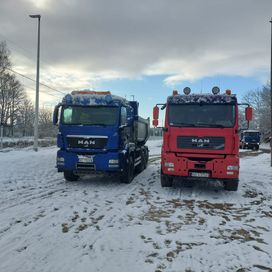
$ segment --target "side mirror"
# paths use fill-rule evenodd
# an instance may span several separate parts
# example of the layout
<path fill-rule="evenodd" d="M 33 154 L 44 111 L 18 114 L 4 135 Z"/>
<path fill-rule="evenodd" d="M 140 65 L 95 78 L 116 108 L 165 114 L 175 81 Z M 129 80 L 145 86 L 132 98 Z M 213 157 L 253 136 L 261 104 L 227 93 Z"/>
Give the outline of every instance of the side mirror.
<path fill-rule="evenodd" d="M 133 109 L 129 107 L 127 109 L 127 115 L 126 122 L 128 126 L 132 126 L 134 118 L 133 120 Z"/>
<path fill-rule="evenodd" d="M 159 107 L 157 106 L 156 105 L 153 109 L 153 121 L 152 123 L 154 127 L 157 127 L 158 126 L 159 112 Z"/>
<path fill-rule="evenodd" d="M 59 110 L 59 106 L 57 105 L 54 110 L 53 115 L 53 124 L 56 125 L 57 125 L 58 121 Z"/>
<path fill-rule="evenodd" d="M 249 106 L 245 108 L 245 117 L 248 122 L 251 121 L 252 121 L 253 115 L 253 111 L 252 107 Z"/>

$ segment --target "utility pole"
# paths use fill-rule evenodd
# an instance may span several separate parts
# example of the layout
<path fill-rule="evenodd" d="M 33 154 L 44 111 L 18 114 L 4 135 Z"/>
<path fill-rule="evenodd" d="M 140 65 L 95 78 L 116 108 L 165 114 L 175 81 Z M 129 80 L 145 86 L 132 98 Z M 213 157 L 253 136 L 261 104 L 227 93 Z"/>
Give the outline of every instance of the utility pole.
<path fill-rule="evenodd" d="M 34 130 L 34 145 L 33 147 L 34 151 L 38 151 L 38 132 L 39 114 L 39 70 L 40 52 L 40 21 L 41 15 L 29 15 L 29 17 L 38 19 L 38 35 L 37 54 L 37 62 L 36 81 L 36 92 L 35 109 L 35 113 Z"/>
<path fill-rule="evenodd" d="M 2 152 L 3 148 L 3 125 L 1 122 L 0 127 L 0 149 Z"/>
<path fill-rule="evenodd" d="M 270 126 L 270 150 L 271 156 L 270 165 L 272 168 L 272 17 L 270 21 L 269 21 L 271 25 L 271 51 L 270 55 L 271 53 L 270 70 L 270 116 L 271 114 L 270 119 L 270 123 L 271 121 Z"/>

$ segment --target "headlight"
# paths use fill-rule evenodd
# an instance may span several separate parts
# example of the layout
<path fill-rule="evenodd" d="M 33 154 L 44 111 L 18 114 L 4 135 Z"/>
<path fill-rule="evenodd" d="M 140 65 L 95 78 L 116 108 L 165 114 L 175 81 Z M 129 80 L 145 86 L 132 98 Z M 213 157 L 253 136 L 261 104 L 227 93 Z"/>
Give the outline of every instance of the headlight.
<path fill-rule="evenodd" d="M 227 168 L 227 170 L 236 170 L 236 172 L 239 168 L 239 166 L 232 165 L 228 165 Z"/>
<path fill-rule="evenodd" d="M 110 159 L 109 162 L 111 164 L 118 164 L 119 162 L 119 160 L 117 159 Z"/>
<path fill-rule="evenodd" d="M 57 157 L 57 164 L 64 164 L 64 157 Z"/>
<path fill-rule="evenodd" d="M 172 162 L 165 162 L 164 165 L 166 167 L 174 167 L 174 163 Z"/>

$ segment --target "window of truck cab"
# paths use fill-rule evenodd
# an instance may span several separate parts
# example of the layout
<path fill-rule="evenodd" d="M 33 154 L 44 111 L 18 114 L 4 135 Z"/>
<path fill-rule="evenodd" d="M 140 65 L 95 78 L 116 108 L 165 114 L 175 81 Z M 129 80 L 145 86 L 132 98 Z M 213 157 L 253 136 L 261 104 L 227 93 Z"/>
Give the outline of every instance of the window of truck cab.
<path fill-rule="evenodd" d="M 64 125 L 94 125 L 113 126 L 117 124 L 118 118 L 118 107 L 100 106 L 71 106 L 62 106 L 61 123 Z"/>
<path fill-rule="evenodd" d="M 216 127 L 231 128 L 235 126 L 236 120 L 236 104 L 205 104 L 207 103 L 199 104 L 193 104 L 189 103 L 187 104 L 169 104 L 168 109 L 168 122 L 169 126 L 188 127 Z"/>
<path fill-rule="evenodd" d="M 125 126 L 127 123 L 127 108 L 123 106 L 121 108 L 121 114 L 120 112 L 121 116 L 120 121 L 120 126 Z"/>

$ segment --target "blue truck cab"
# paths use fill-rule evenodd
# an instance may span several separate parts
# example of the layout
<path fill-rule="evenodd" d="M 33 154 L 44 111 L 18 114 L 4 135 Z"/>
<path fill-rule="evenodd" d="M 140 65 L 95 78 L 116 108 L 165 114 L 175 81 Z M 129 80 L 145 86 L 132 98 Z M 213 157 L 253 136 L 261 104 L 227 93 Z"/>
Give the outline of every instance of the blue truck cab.
<path fill-rule="evenodd" d="M 245 149 L 250 149 L 257 150 L 259 149 L 260 141 L 260 132 L 257 130 L 245 130 L 241 132 L 240 139 L 240 148 Z"/>
<path fill-rule="evenodd" d="M 58 148 L 56 166 L 59 172 L 63 172 L 66 180 L 71 181 L 75 181 L 82 175 L 100 172 L 109 173 L 119 173 L 121 182 L 128 183 L 132 181 L 135 172 L 141 172 L 146 168 L 148 160 L 148 149 L 145 144 L 149 136 L 149 119 L 144 119 L 138 116 L 138 102 L 134 101 L 129 101 L 119 96 L 113 95 L 109 92 L 101 92 L 85 90 L 83 91 L 74 91 L 63 98 L 62 102 L 55 107 L 53 119 L 53 123 L 59 127 L 57 142 Z"/>

